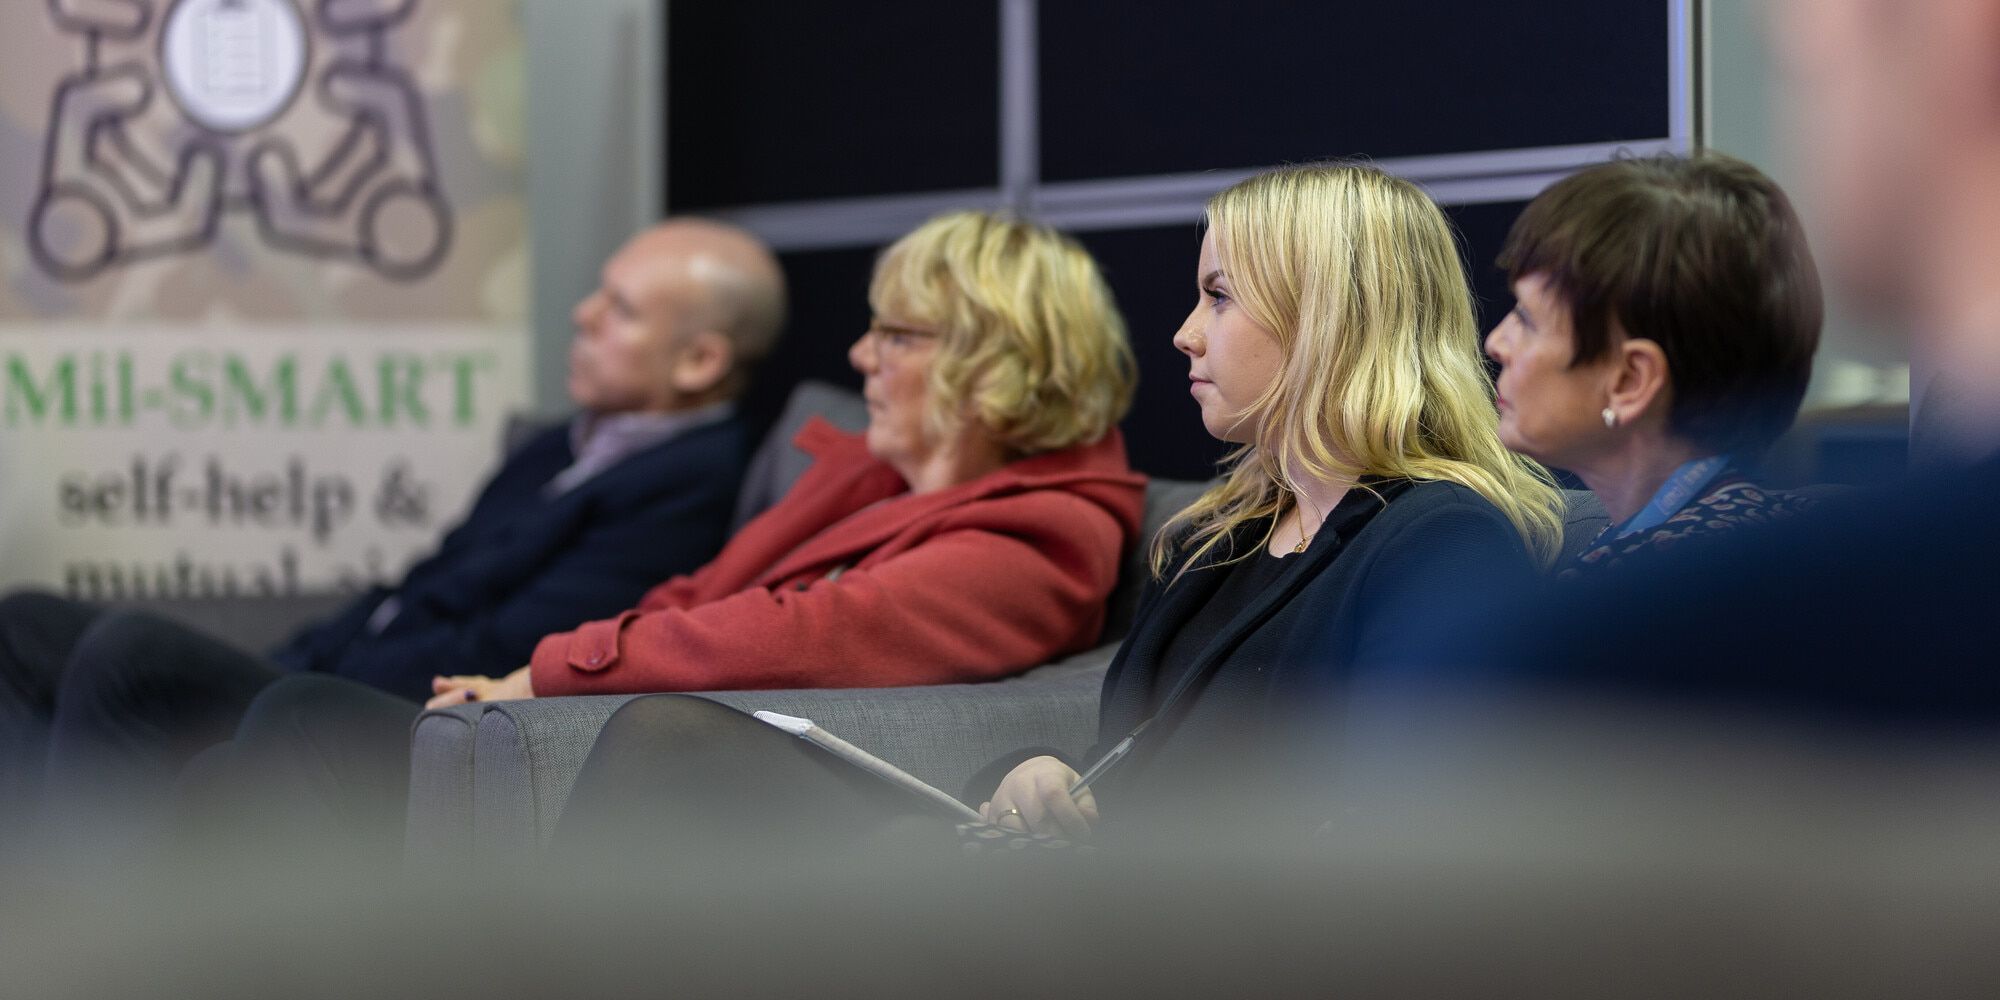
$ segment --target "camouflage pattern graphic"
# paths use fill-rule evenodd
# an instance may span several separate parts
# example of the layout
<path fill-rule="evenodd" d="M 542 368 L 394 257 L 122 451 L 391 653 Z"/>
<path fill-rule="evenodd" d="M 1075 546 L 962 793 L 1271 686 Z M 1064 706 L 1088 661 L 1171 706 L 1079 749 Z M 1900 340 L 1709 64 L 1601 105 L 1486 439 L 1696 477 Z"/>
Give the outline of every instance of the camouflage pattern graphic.
<path fill-rule="evenodd" d="M 0 50 L 0 237 L 6 240 L 0 319 L 96 319 L 445 320 L 517 323 L 525 313 L 525 228 L 519 195 L 521 44 L 511 10 L 487 0 L 48 0 L 8 5 Z"/>

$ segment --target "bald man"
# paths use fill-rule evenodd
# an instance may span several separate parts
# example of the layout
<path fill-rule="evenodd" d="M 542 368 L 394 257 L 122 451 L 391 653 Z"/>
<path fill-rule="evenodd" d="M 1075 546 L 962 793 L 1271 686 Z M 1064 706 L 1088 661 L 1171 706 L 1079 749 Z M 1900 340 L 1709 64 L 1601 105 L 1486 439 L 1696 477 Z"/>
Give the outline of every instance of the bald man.
<path fill-rule="evenodd" d="M 10 811 L 44 769 L 57 784 L 162 786 L 194 752 L 228 737 L 253 696 L 286 673 L 315 672 L 352 679 L 415 706 L 436 673 L 503 673 L 527 660 L 538 639 L 629 608 L 649 586 L 707 562 L 725 540 L 747 443 L 732 408 L 750 366 L 770 352 L 785 315 L 784 276 L 769 249 L 741 229 L 705 220 L 677 219 L 639 233 L 605 263 L 599 286 L 575 307 L 568 390 L 579 411 L 570 422 L 532 438 L 506 459 L 464 520 L 394 588 L 376 588 L 263 658 L 149 614 L 95 608 L 44 594 L 18 594 L 0 601 L 0 755 L 0 812 Z"/>

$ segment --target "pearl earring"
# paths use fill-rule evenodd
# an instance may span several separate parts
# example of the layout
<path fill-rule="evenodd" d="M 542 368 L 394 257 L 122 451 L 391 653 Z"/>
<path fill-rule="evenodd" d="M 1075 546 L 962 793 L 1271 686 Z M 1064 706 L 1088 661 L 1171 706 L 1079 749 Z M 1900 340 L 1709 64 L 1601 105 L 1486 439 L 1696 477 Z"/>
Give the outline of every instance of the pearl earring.
<path fill-rule="evenodd" d="M 1604 424 L 1606 428 L 1614 428 L 1617 426 L 1618 418 L 1617 414 L 1613 408 L 1607 406 L 1603 410 L 1601 414 Z"/>

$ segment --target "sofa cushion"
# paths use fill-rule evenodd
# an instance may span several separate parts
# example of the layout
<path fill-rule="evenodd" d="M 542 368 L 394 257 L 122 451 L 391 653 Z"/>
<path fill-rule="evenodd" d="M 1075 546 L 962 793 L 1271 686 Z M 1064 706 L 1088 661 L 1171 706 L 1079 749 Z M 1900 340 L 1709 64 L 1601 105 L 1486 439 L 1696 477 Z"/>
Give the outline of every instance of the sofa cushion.
<path fill-rule="evenodd" d="M 904 688 L 718 692 L 698 695 L 749 712 L 767 710 L 809 718 L 828 730 L 955 796 L 974 774 L 1000 756 L 1026 746 L 1048 746 L 1078 754 L 1095 740 L 1097 694 L 1103 671 L 1085 666 L 1002 683 Z M 471 843 L 483 862 L 523 857 L 547 843 L 599 730 L 616 710 L 634 696 L 596 696 L 491 703 L 482 707 L 473 744 Z M 433 810 L 433 803 L 416 801 L 414 781 L 412 809 Z"/>
<path fill-rule="evenodd" d="M 1135 616 L 1140 596 L 1151 574 L 1150 557 L 1153 540 L 1168 520 L 1194 502 L 1212 483 L 1206 482 L 1157 479 L 1148 480 L 1140 529 L 1135 541 L 1124 554 L 1118 581 L 1109 597 L 1105 624 L 1099 642 L 1115 644 L 1127 634 Z"/>
<path fill-rule="evenodd" d="M 738 528 L 779 501 L 811 463 L 811 457 L 794 445 L 792 441 L 808 420 L 818 415 L 842 430 L 861 431 L 867 426 L 866 404 L 857 393 L 826 383 L 808 380 L 799 384 L 789 396 L 786 406 L 749 461 L 737 500 L 731 528 Z"/>

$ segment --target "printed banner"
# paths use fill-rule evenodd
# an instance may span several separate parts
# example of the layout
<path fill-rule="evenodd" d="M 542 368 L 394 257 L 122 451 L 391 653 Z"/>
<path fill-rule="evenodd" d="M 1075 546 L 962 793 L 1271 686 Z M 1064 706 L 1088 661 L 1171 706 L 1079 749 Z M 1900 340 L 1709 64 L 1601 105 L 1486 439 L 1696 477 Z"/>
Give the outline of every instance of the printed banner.
<path fill-rule="evenodd" d="M 10 5 L 0 16 L 0 366 L 0 590 L 31 584 L 96 598 L 282 593 L 356 587 L 395 576 L 457 517 L 497 459 L 503 421 L 526 404 L 527 239 L 521 183 L 521 44 L 513 5 L 485 0 L 50 0 Z"/>

